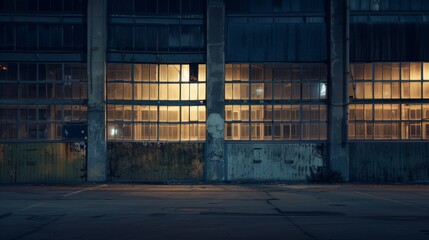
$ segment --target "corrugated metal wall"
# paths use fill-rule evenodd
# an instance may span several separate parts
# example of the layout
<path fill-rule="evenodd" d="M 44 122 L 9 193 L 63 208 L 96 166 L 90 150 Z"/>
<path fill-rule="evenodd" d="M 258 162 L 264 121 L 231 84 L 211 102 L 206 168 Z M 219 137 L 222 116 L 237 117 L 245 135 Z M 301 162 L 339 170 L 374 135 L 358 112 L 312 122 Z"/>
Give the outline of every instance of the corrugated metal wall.
<path fill-rule="evenodd" d="M 355 62 L 378 61 L 418 61 L 429 60 L 429 48 L 426 46 L 429 41 L 429 23 L 425 22 L 415 22 L 413 23 L 352 23 L 350 26 L 350 60 Z"/>
<path fill-rule="evenodd" d="M 144 181 L 149 182 L 172 181 L 199 181 L 203 180 L 204 156 L 204 143 L 150 143 L 128 142 L 124 143 L 116 142 L 111 142 L 107 144 L 108 152 L 108 160 L 110 171 L 108 178 L 112 181 Z"/>
<path fill-rule="evenodd" d="M 327 57 L 326 50 L 326 28 L 324 23 L 296 23 L 292 24 L 288 23 L 235 23 L 229 22 L 226 26 L 225 38 L 226 38 L 225 54 L 226 62 L 248 62 L 281 61 L 310 62 L 325 61 Z"/>
<path fill-rule="evenodd" d="M 350 143 L 350 180 L 356 182 L 399 182 L 422 181 L 429 181 L 429 143 L 419 142 L 395 143 L 391 142 L 379 143 L 362 143 Z"/>
<path fill-rule="evenodd" d="M 314 170 L 323 165 L 323 161 L 325 153 L 325 146 L 322 144 L 296 144 L 260 143 L 227 143 L 225 152 L 227 160 L 227 180 L 234 181 L 305 181 L 310 175 L 310 167 Z"/>
<path fill-rule="evenodd" d="M 85 181 L 85 170 L 86 158 L 85 143 L 18 143 L 16 144 L 0 144 L 0 183 L 53 183 L 80 182 Z"/>

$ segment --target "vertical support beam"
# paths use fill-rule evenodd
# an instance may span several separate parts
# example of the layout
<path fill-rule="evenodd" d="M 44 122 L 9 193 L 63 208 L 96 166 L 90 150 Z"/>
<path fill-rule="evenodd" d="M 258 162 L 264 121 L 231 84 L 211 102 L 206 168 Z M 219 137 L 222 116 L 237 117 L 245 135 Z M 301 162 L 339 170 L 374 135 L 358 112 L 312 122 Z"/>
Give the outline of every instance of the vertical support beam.
<path fill-rule="evenodd" d="M 205 177 L 206 181 L 225 181 L 224 131 L 224 77 L 225 73 L 224 68 L 225 59 L 224 46 L 224 31 L 225 9 L 223 0 L 208 0 L 207 5 L 207 117 L 207 127 L 205 173 Z"/>
<path fill-rule="evenodd" d="M 349 181 L 349 153 L 347 141 L 348 135 L 347 126 L 348 108 L 348 71 L 349 67 L 348 50 L 348 0 L 328 0 L 330 3 L 329 10 L 330 50 L 330 64 L 329 99 L 329 127 L 328 162 L 327 164 L 330 170 L 337 171 L 341 173 L 345 181 Z"/>
<path fill-rule="evenodd" d="M 107 171 L 107 160 L 105 130 L 105 78 L 106 66 L 105 62 L 107 31 L 106 21 L 107 7 L 107 0 L 88 0 L 87 39 L 87 66 L 89 79 L 88 94 L 88 135 L 87 168 L 87 181 L 106 181 Z"/>

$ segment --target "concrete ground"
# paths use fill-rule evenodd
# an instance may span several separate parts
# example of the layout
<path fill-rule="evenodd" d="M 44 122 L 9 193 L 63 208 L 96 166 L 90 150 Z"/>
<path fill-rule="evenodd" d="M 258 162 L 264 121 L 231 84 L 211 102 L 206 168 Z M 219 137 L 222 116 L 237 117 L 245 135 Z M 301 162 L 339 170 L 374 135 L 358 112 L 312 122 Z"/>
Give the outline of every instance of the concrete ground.
<path fill-rule="evenodd" d="M 308 185 L 304 184 L 290 185 L 283 184 L 275 185 L 134 185 L 109 184 L 105 185 L 75 186 L 0 186 L 0 240 L 33 239 L 41 240 L 54 239 L 194 239 L 283 239 L 429 239 L 429 185 Z"/>

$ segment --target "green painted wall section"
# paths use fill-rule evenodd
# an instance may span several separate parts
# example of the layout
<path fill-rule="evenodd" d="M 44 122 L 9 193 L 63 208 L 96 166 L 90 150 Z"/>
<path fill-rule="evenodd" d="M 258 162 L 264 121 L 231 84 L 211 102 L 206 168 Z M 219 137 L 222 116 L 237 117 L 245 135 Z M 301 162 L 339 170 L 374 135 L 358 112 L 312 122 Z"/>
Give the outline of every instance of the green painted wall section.
<path fill-rule="evenodd" d="M 85 181 L 85 165 L 86 157 L 85 146 L 78 143 L 17 143 L 15 144 L 0 144 L 0 183 L 69 183 Z"/>
<path fill-rule="evenodd" d="M 204 143 L 145 143 L 129 142 L 125 143 L 111 142 L 107 144 L 108 153 L 109 173 L 108 177 L 110 181 L 139 181 L 152 182 L 175 181 L 202 181 L 204 169 Z"/>
<path fill-rule="evenodd" d="M 362 143 L 350 143 L 350 181 L 355 182 L 387 182 L 391 183 L 398 182 L 410 182 L 429 181 L 429 143 L 425 142 L 406 142 L 408 143 L 381 142 L 377 143 L 373 142 Z"/>

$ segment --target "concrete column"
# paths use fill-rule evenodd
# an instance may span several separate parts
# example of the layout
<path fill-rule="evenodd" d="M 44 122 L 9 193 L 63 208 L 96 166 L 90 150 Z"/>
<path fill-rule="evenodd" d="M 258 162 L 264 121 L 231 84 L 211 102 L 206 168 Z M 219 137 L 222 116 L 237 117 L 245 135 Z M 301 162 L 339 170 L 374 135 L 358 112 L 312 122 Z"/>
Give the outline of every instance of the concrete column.
<path fill-rule="evenodd" d="M 107 0 L 88 0 L 87 39 L 87 45 L 88 87 L 88 133 L 87 168 L 87 181 L 106 181 L 107 171 L 106 145 L 105 130 L 106 121 L 105 110 L 105 80 L 106 66 L 105 62 L 106 50 L 107 28 L 106 26 Z"/>
<path fill-rule="evenodd" d="M 224 33 L 225 9 L 223 0 L 208 0 L 207 5 L 207 117 L 207 135 L 206 146 L 205 169 L 205 177 L 206 181 L 221 181 L 225 180 L 225 167 L 224 144 L 224 74 L 225 76 L 224 67 L 225 60 L 224 47 Z"/>
<path fill-rule="evenodd" d="M 330 57 L 329 100 L 329 126 L 328 163 L 329 170 L 337 171 L 341 173 L 345 181 L 349 181 L 349 154 L 347 140 L 347 134 L 348 92 L 348 71 L 349 67 L 348 54 L 348 0 L 330 0 L 329 13 L 329 26 L 328 26 L 330 37 Z"/>

